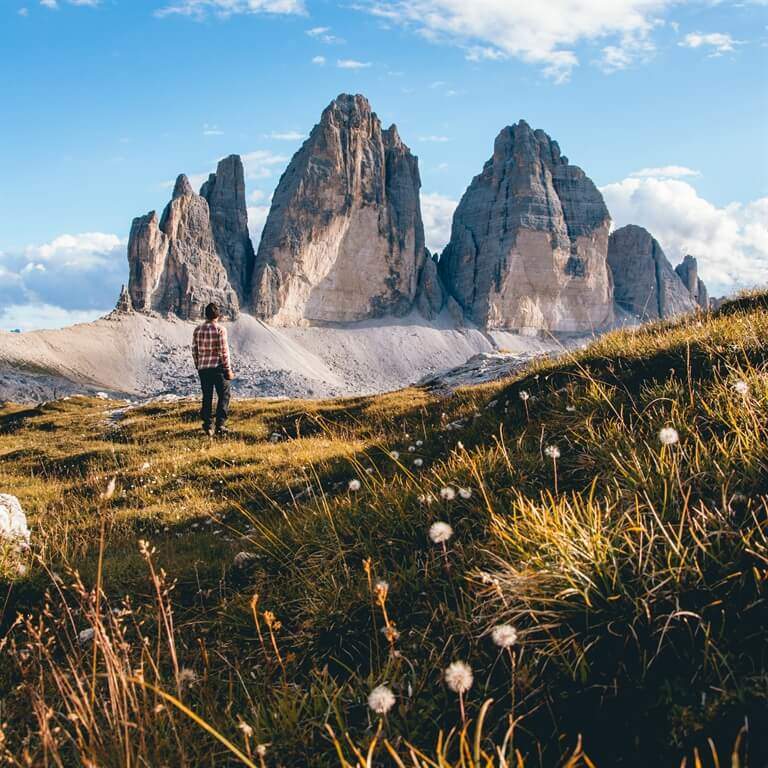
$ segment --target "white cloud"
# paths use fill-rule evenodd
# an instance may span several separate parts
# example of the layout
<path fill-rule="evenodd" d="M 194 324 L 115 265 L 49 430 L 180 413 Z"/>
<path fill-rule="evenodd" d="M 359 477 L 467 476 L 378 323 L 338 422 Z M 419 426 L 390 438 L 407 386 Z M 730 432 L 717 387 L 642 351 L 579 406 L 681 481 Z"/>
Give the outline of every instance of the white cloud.
<path fill-rule="evenodd" d="M 60 235 L 47 243 L 28 246 L 21 251 L 0 253 L 0 306 L 22 306 L 28 304 L 41 304 L 59 307 L 65 310 L 99 310 L 116 300 L 120 286 L 127 277 L 126 242 L 113 234 L 93 232 L 73 235 L 68 234 Z"/>
<path fill-rule="evenodd" d="M 343 69 L 350 69 L 354 70 L 359 69 L 368 68 L 372 66 L 370 62 L 362 62 L 357 60 L 351 59 L 341 59 L 337 61 L 337 67 Z"/>
<path fill-rule="evenodd" d="M 271 207 L 265 204 L 261 206 L 253 206 L 247 208 L 248 218 L 248 226 L 252 241 L 255 249 L 258 250 L 261 234 Z"/>
<path fill-rule="evenodd" d="M 242 159 L 244 166 L 246 179 L 252 180 L 268 178 L 274 175 L 277 169 L 276 166 L 283 166 L 288 162 L 289 158 L 285 156 L 273 153 L 268 150 L 258 150 L 242 155 Z"/>
<path fill-rule="evenodd" d="M 65 0 L 69 5 L 94 8 L 100 5 L 101 0 Z M 59 9 L 59 0 L 40 0 L 40 5 L 50 9 L 57 10 Z M 22 9 L 18 12 L 22 15 L 27 15 L 26 9 Z"/>
<path fill-rule="evenodd" d="M 253 202 L 258 202 L 266 198 L 266 194 L 261 190 L 256 189 L 250 192 L 247 197 L 248 201 Z"/>
<path fill-rule="evenodd" d="M 318 56 L 313 57 L 311 61 L 312 61 L 313 64 L 322 66 L 326 64 L 326 58 L 323 56 L 318 55 Z"/>
<path fill-rule="evenodd" d="M 450 239 L 452 219 L 454 211 L 458 202 L 438 193 L 421 193 L 421 200 L 422 216 L 425 230 L 426 246 L 432 253 L 441 252 Z"/>
<path fill-rule="evenodd" d="M 204 124 L 203 129 L 203 136 L 219 136 L 224 135 L 224 132 L 215 125 Z"/>
<path fill-rule="evenodd" d="M 428 135 L 419 137 L 419 141 L 424 142 L 438 143 L 442 143 L 449 142 L 451 138 L 441 135 Z"/>
<path fill-rule="evenodd" d="M 687 252 L 698 257 L 700 272 L 712 295 L 729 294 L 740 288 L 766 284 L 768 280 L 768 196 L 746 203 L 733 203 L 721 208 L 702 198 L 689 182 L 671 178 L 650 177 L 631 177 L 601 188 L 616 228 L 632 223 L 645 227 L 660 243 L 672 263 L 677 264 Z"/>
<path fill-rule="evenodd" d="M 696 177 L 701 175 L 699 171 L 684 166 L 672 165 L 667 166 L 644 168 L 630 174 L 631 177 L 640 178 L 654 177 L 655 178 L 671 178 Z"/>
<path fill-rule="evenodd" d="M 286 141 L 296 141 L 304 138 L 306 135 L 298 131 L 287 131 L 283 132 L 273 132 L 269 134 L 269 138 L 277 140 Z"/>
<path fill-rule="evenodd" d="M 541 67 L 546 75 L 557 82 L 565 82 L 580 61 L 573 49 L 582 42 L 604 41 L 603 68 L 614 69 L 626 67 L 636 56 L 647 55 L 653 48 L 648 36 L 658 22 L 658 17 L 679 0 L 550 0 L 546 3 L 524 2 L 517 0 L 474 0 L 467 2 L 452 0 L 362 0 L 356 7 L 380 17 L 412 28 L 430 41 L 455 45 L 465 50 L 466 57 L 473 61 L 515 58 Z"/>
<path fill-rule="evenodd" d="M 306 31 L 306 34 L 314 39 L 329 45 L 336 44 L 341 44 L 346 43 L 344 39 L 331 33 L 331 28 L 326 26 L 318 26 Z"/>
<path fill-rule="evenodd" d="M 212 13 L 222 18 L 226 18 L 238 14 L 263 14 L 306 15 L 307 11 L 303 0 L 178 0 L 157 10 L 154 14 L 160 18 L 172 15 L 191 17 L 199 20 Z"/>
<path fill-rule="evenodd" d="M 40 4 L 45 7 L 51 9 L 58 9 L 58 4 L 57 0 L 40 0 Z"/>
<path fill-rule="evenodd" d="M 710 33 L 704 34 L 696 32 L 687 34 L 678 45 L 682 47 L 695 48 L 703 47 L 710 50 L 712 56 L 719 56 L 725 53 L 735 51 L 735 46 L 741 43 L 736 40 L 730 35 L 725 33 Z"/>
<path fill-rule="evenodd" d="M 29 10 L 25 7 L 23 7 L 18 10 L 18 15 L 25 17 L 28 16 Z"/>
<path fill-rule="evenodd" d="M 17 330 L 26 331 L 48 329 L 56 329 L 79 323 L 91 322 L 108 313 L 113 307 L 105 307 L 94 310 L 68 310 L 58 306 L 36 302 L 28 304 L 16 304 L 3 307 L 0 311 L 0 330 Z"/>

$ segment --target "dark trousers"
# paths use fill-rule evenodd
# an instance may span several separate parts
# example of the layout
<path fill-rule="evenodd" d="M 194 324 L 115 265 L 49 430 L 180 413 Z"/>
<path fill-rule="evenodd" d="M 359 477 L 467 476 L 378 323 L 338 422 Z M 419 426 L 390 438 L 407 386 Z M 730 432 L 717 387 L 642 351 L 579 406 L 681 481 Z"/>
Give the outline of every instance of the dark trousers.
<path fill-rule="evenodd" d="M 217 398 L 217 406 L 215 420 L 217 428 L 223 427 L 227 421 L 230 397 L 230 383 L 225 377 L 224 371 L 221 367 L 200 369 L 199 373 L 202 389 L 202 419 L 204 429 L 209 429 L 212 422 L 212 415 L 213 393 L 215 388 Z"/>

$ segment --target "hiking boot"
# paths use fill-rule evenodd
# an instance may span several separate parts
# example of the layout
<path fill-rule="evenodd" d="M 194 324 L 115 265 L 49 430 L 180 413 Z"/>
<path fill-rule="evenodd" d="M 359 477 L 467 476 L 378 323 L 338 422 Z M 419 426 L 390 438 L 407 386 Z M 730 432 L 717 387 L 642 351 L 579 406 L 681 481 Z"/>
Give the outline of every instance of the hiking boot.
<path fill-rule="evenodd" d="M 215 434 L 218 436 L 225 436 L 229 435 L 229 431 L 227 427 L 222 425 L 222 426 L 217 427 L 216 430 Z"/>
<path fill-rule="evenodd" d="M 209 437 L 213 437 L 214 435 L 214 430 L 213 426 L 205 426 L 204 424 L 203 429 L 204 433 Z"/>

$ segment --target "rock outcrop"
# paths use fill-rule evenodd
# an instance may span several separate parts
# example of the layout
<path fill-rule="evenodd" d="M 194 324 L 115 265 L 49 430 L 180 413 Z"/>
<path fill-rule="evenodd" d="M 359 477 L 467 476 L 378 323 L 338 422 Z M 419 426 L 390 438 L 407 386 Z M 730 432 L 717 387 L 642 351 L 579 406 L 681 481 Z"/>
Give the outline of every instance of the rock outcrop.
<path fill-rule="evenodd" d="M 128 252 L 129 268 L 129 295 L 135 310 L 175 314 L 184 319 L 200 319 L 206 303 L 217 302 L 225 315 L 236 315 L 239 308 L 238 298 L 229 281 L 227 272 L 217 251 L 212 228 L 208 203 L 204 197 L 195 194 L 186 176 L 181 174 L 176 181 L 171 202 L 167 205 L 159 222 L 154 211 L 133 221 L 129 238 Z"/>
<path fill-rule="evenodd" d="M 252 285 L 252 305 L 255 315 L 280 325 L 357 321 L 389 314 L 403 315 L 412 309 L 425 256 L 424 235 L 419 202 L 420 179 L 417 159 L 400 139 L 395 125 L 385 130 L 364 96 L 342 94 L 325 109 L 321 118 L 280 179 L 258 249 Z"/>
<path fill-rule="evenodd" d="M 493 156 L 470 184 L 454 214 L 451 239 L 440 260 L 439 271 L 444 284 L 472 321 L 487 329 L 516 329 L 527 331 L 587 332 L 608 325 L 613 319 L 612 284 L 606 261 L 610 221 L 601 193 L 579 167 L 570 165 L 555 142 L 541 130 L 534 131 L 523 120 L 502 130 L 495 142 Z"/>
<path fill-rule="evenodd" d="M 694 300 L 701 309 L 706 310 L 710 309 L 710 302 L 707 289 L 703 281 L 698 276 L 698 266 L 696 258 L 691 255 L 686 255 L 682 263 L 675 267 L 675 271 L 685 285 Z"/>
<path fill-rule="evenodd" d="M 131 297 L 125 284 L 121 285 L 121 291 L 114 311 L 118 313 L 125 314 L 133 311 L 133 307 Z"/>
<path fill-rule="evenodd" d="M 217 252 L 226 270 L 230 283 L 237 294 L 240 306 L 247 306 L 255 256 L 248 228 L 244 167 L 239 155 L 231 155 L 219 162 L 216 173 L 212 173 L 202 187 L 200 193 L 208 202 L 212 231 Z"/>
<path fill-rule="evenodd" d="M 610 237 L 608 253 L 608 262 L 613 275 L 615 300 L 619 307 L 644 320 L 666 318 L 696 310 L 696 302 L 677 272 L 672 267 L 659 244 L 646 229 L 635 225 L 628 225 L 613 232 Z"/>

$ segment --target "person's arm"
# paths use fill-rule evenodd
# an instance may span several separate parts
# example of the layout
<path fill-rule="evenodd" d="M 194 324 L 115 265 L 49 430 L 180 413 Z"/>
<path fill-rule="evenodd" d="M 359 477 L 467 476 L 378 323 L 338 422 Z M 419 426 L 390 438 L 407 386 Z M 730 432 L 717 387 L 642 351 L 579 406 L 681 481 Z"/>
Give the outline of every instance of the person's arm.
<path fill-rule="evenodd" d="M 193 333 L 192 354 L 195 367 L 197 370 L 199 367 L 199 349 L 198 345 L 199 327 L 196 327 Z"/>
<path fill-rule="evenodd" d="M 228 342 L 228 337 L 226 329 L 222 326 L 219 327 L 220 355 L 221 363 L 227 379 L 231 380 L 234 376 L 231 366 Z"/>

